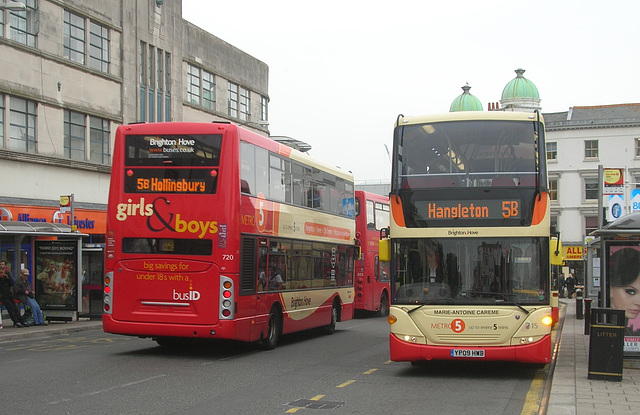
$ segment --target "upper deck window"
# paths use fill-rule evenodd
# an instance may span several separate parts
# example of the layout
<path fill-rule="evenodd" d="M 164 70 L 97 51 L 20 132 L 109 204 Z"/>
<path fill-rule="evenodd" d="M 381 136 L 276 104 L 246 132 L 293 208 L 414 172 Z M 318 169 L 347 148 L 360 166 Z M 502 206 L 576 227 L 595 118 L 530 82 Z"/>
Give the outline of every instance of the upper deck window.
<path fill-rule="evenodd" d="M 222 135 L 131 135 L 126 137 L 125 148 L 125 164 L 124 185 L 126 193 L 174 193 L 211 194 L 216 193 L 218 170 L 222 140 Z"/>
<path fill-rule="evenodd" d="M 156 166 L 161 167 L 180 166 L 201 167 L 210 166 L 219 166 L 220 152 L 222 141 L 222 135 L 168 135 L 164 136 L 154 135 L 128 135 L 126 139 L 125 166 Z"/>
<path fill-rule="evenodd" d="M 402 169 L 398 172 L 404 186 L 414 187 L 411 182 L 424 181 L 424 185 L 419 187 L 475 187 L 498 186 L 522 186 L 534 183 L 537 170 L 536 161 L 536 143 L 533 122 L 475 120 L 464 122 L 446 122 L 405 126 L 399 145 L 399 155 Z"/>

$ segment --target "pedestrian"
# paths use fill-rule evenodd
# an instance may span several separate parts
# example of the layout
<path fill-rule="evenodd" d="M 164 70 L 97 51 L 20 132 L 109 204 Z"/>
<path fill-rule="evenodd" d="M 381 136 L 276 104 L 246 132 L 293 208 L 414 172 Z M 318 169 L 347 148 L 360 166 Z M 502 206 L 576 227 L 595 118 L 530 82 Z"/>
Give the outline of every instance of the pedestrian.
<path fill-rule="evenodd" d="M 16 281 L 14 288 L 14 294 L 16 298 L 22 302 L 25 306 L 29 306 L 33 315 L 34 323 L 37 326 L 47 325 L 47 323 L 44 319 L 41 309 L 38 303 L 35 299 L 35 293 L 29 281 L 29 276 L 30 274 L 28 269 L 23 269 L 21 272 L 21 278 Z"/>
<path fill-rule="evenodd" d="M 569 273 L 569 274 L 565 281 L 565 284 L 567 288 L 567 298 L 572 298 L 573 293 L 576 281 L 575 280 L 572 273 Z"/>
<path fill-rule="evenodd" d="M 565 280 L 564 273 L 561 273 L 558 279 L 558 286 L 559 296 L 560 298 L 564 298 L 565 286 Z"/>
<path fill-rule="evenodd" d="M 28 327 L 28 325 L 16 306 L 12 291 L 12 287 L 14 286 L 14 282 L 7 267 L 5 261 L 0 261 L 0 301 L 7 310 L 15 328 L 19 328 Z"/>

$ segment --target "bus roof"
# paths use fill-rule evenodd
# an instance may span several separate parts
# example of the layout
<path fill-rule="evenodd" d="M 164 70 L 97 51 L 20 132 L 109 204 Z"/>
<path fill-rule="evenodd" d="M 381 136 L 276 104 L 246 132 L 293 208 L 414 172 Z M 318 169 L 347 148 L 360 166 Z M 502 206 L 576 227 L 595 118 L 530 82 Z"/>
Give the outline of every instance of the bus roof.
<path fill-rule="evenodd" d="M 497 111 L 460 111 L 454 112 L 414 116 L 399 116 L 396 121 L 395 126 L 402 125 L 419 124 L 431 122 L 462 121 L 477 120 L 501 120 L 524 121 L 532 121 L 537 119 L 537 115 L 534 113 L 498 111 Z M 539 114 L 539 119 L 543 122 L 542 114 Z"/>

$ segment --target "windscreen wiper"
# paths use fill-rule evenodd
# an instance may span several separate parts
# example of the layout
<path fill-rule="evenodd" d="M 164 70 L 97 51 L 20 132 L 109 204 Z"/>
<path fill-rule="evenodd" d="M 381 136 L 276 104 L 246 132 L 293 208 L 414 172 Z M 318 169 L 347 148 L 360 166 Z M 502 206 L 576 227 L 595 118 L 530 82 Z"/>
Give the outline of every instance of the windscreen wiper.
<path fill-rule="evenodd" d="M 497 295 L 501 297 L 501 298 L 505 300 L 511 305 L 517 306 L 520 309 L 526 314 L 530 314 L 530 311 L 526 309 L 521 305 L 506 295 L 502 293 L 498 292 L 484 291 L 466 291 L 464 292 L 472 294 L 489 295 Z"/>

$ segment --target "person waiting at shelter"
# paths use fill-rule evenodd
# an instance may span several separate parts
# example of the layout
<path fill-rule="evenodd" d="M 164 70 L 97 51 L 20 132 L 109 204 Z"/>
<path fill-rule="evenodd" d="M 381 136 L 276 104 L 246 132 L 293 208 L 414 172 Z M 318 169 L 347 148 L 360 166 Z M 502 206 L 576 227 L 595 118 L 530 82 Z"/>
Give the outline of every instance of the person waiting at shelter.
<path fill-rule="evenodd" d="M 5 261 L 0 261 L 0 301 L 7 310 L 12 321 L 13 321 L 14 327 L 19 328 L 27 327 L 29 326 L 21 315 L 16 305 L 11 288 L 14 286 L 14 282 L 7 267 Z"/>
<path fill-rule="evenodd" d="M 24 268 L 21 272 L 21 278 L 16 281 L 14 287 L 14 296 L 26 306 L 30 307 L 33 315 L 34 323 L 37 326 L 47 325 L 47 323 L 44 319 L 41 309 L 34 297 L 35 293 L 29 281 L 29 270 Z"/>

